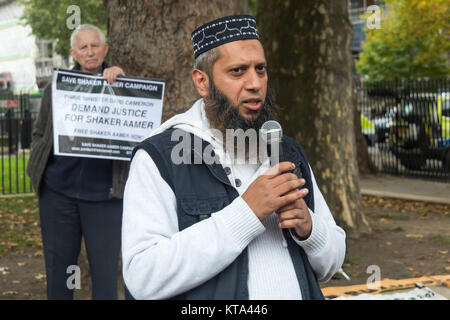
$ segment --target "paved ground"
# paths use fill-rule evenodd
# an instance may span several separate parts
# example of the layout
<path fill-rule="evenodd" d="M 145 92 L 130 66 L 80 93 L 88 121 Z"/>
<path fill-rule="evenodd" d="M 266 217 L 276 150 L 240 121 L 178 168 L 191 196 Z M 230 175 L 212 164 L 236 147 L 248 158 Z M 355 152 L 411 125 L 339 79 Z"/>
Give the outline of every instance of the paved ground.
<path fill-rule="evenodd" d="M 446 204 L 450 204 L 450 183 L 446 183 L 394 176 L 385 174 L 379 174 L 375 175 L 364 175 L 360 176 L 361 195 L 365 195 L 396 198 L 400 199 L 422 201 Z M 449 299 L 450 299 L 450 288 L 442 286 L 433 286 L 431 289 Z"/>
<path fill-rule="evenodd" d="M 364 175 L 360 177 L 361 194 L 366 195 L 397 198 L 408 200 L 425 201 L 446 204 L 450 204 L 450 183 L 445 183 L 429 181 L 418 179 L 406 178 L 383 174 L 376 175 Z"/>

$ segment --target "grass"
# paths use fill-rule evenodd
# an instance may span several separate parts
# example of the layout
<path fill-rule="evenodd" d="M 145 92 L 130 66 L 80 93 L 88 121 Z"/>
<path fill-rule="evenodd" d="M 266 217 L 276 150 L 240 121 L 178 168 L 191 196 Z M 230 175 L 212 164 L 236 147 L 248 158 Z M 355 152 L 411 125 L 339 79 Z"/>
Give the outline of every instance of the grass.
<path fill-rule="evenodd" d="M 450 244 L 450 236 L 443 235 L 439 234 L 435 234 L 430 236 L 430 238 L 433 240 L 438 241 L 445 244 Z"/>
<path fill-rule="evenodd" d="M 354 256 L 346 256 L 344 260 L 344 266 L 345 264 L 352 265 L 357 265 L 361 264 L 362 261 L 360 257 Z"/>
<path fill-rule="evenodd" d="M 28 197 L 4 197 L 0 198 L 0 256 L 10 252 L 21 251 L 30 248 L 42 248 L 40 225 L 39 224 L 39 215 L 38 202 L 36 196 L 32 196 Z"/>
<path fill-rule="evenodd" d="M 33 191 L 30 183 L 30 179 L 26 173 L 26 168 L 28 161 L 29 153 L 25 151 L 21 151 L 19 155 L 5 155 L 0 158 L 0 194 L 11 194 L 32 192 Z"/>

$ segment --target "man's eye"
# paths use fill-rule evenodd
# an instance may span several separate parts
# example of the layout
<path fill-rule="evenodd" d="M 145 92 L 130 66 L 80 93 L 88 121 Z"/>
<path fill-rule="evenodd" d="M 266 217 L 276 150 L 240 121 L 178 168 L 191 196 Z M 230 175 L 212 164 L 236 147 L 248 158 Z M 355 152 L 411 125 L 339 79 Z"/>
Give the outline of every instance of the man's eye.
<path fill-rule="evenodd" d="M 235 68 L 231 69 L 231 73 L 234 74 L 239 74 L 243 72 L 243 68 L 238 67 L 240 68 Z"/>
<path fill-rule="evenodd" d="M 266 71 L 266 66 L 257 66 L 256 68 L 257 72 L 261 73 L 265 73 Z"/>

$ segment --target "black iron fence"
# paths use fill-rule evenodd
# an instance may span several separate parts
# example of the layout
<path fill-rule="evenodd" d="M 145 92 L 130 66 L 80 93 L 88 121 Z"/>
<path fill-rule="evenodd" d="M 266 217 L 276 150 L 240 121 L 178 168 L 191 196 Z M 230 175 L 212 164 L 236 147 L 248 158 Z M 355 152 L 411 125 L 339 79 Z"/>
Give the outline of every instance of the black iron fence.
<path fill-rule="evenodd" d="M 361 126 L 369 148 L 369 153 L 374 163 L 380 171 L 392 174 L 408 176 L 423 177 L 450 182 L 450 104 L 449 79 L 443 80 L 410 80 L 365 84 L 357 86 L 358 106 L 361 113 Z"/>
<path fill-rule="evenodd" d="M 26 167 L 28 162 L 29 152 L 31 144 L 32 127 L 36 114 L 36 107 L 39 103 L 40 95 L 22 94 L 18 95 L 7 92 L 0 92 L 0 194 L 28 193 L 33 191 L 29 178 L 26 173 Z"/>

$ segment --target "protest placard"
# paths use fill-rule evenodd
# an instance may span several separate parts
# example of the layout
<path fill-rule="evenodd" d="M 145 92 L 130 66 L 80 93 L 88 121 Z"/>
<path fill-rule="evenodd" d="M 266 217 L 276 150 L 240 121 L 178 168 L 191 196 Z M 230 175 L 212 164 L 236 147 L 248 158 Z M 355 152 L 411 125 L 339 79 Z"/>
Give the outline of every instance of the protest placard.
<path fill-rule="evenodd" d="M 120 77 L 112 84 L 108 84 L 106 80 L 102 77 L 66 70 L 58 69 L 53 73 L 52 92 L 52 103 L 54 138 L 54 155 L 123 160 L 129 160 L 134 146 L 149 136 L 150 132 L 161 124 L 162 110 L 165 82 L 131 77 Z"/>

